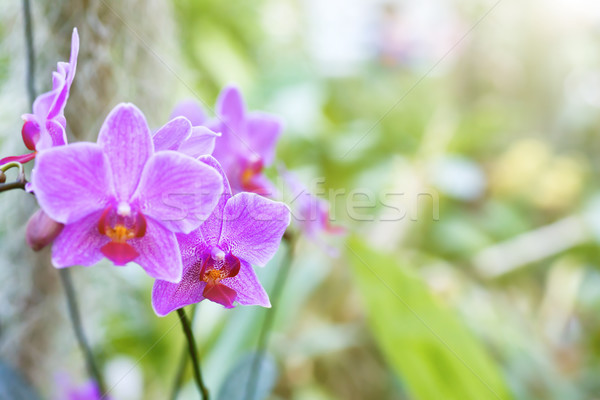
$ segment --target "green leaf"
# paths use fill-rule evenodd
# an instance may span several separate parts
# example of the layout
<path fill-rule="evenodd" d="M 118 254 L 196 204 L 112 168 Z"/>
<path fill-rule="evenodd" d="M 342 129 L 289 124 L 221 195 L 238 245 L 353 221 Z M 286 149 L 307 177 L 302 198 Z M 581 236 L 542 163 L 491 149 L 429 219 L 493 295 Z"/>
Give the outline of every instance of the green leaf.
<path fill-rule="evenodd" d="M 382 352 L 396 372 L 406 384 L 413 397 L 420 400 L 452 400 L 511 399 L 509 391 L 496 365 L 482 344 L 452 311 L 442 306 L 432 295 L 422 281 L 403 266 L 396 257 L 372 250 L 358 240 L 354 239 L 349 242 L 348 251 L 355 276 L 367 308 L 369 325 Z"/>

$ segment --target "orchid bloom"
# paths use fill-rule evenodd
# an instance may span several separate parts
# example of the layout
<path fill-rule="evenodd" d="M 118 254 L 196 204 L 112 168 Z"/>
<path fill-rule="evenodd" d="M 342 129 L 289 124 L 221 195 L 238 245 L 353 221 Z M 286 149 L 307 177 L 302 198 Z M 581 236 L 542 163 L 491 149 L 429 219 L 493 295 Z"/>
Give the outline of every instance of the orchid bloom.
<path fill-rule="evenodd" d="M 257 279 L 251 264 L 263 266 L 272 258 L 290 221 L 289 209 L 285 204 L 273 201 L 253 193 L 239 193 L 233 196 L 227 178 L 216 160 L 209 156 L 201 158 L 208 164 L 220 172 L 225 190 L 212 214 L 199 229 L 189 234 L 178 234 L 177 238 L 181 251 L 184 266 L 183 277 L 180 283 L 175 284 L 160 280 L 155 281 L 152 296 L 153 307 L 157 315 L 164 316 L 176 309 L 207 299 L 220 304 L 227 308 L 232 308 L 234 301 L 242 305 L 259 305 L 265 307 L 270 307 L 268 296 Z"/>
<path fill-rule="evenodd" d="M 196 229 L 213 210 L 223 189 L 222 179 L 214 169 L 182 153 L 168 150 L 155 152 L 151 134 L 143 114 L 133 104 L 120 104 L 111 111 L 100 130 L 97 143 L 78 143 L 48 149 L 38 155 L 32 181 L 38 201 L 43 211 L 53 220 L 65 226 L 54 242 L 52 249 L 52 263 L 58 268 L 76 265 L 91 266 L 106 257 L 119 266 L 131 261 L 136 262 L 152 277 L 173 282 L 180 281 L 182 270 L 181 256 L 175 233 L 188 233 Z"/>
<path fill-rule="evenodd" d="M 25 120 L 22 130 L 22 136 L 25 146 L 34 153 L 24 155 L 7 157 L 0 160 L 0 165 L 13 161 L 24 163 L 31 161 L 36 155 L 36 153 L 55 146 L 65 145 L 67 141 L 65 132 L 66 126 L 64 111 L 76 70 L 79 47 L 79 36 L 75 27 L 72 34 L 70 59 L 68 63 L 62 62 L 58 63 L 56 72 L 52 74 L 52 90 L 38 96 L 33 105 L 33 114 L 25 114 L 21 117 Z"/>
<path fill-rule="evenodd" d="M 221 137 L 216 140 L 213 156 L 219 161 L 226 173 L 234 193 L 245 191 L 273 197 L 275 188 L 263 174 L 263 169 L 273 163 L 275 152 L 275 147 L 282 130 L 282 123 L 275 115 L 259 112 L 247 112 L 242 96 L 238 88 L 229 86 L 222 91 L 217 101 L 215 119 L 207 121 L 201 106 L 189 101 L 179 104 L 174 111 L 174 115 L 180 115 L 208 127 L 213 131 L 221 133 Z"/>
<path fill-rule="evenodd" d="M 323 234 L 341 235 L 346 232 L 344 227 L 332 225 L 330 221 L 329 205 L 327 201 L 318 197 L 311 193 L 308 189 L 295 175 L 288 171 L 282 166 L 278 166 L 279 173 L 291 195 L 290 205 L 292 209 L 292 218 L 296 226 L 310 239 L 320 244 L 324 242 L 319 238 Z M 337 254 L 334 249 L 326 247 L 326 250 L 332 255 Z"/>

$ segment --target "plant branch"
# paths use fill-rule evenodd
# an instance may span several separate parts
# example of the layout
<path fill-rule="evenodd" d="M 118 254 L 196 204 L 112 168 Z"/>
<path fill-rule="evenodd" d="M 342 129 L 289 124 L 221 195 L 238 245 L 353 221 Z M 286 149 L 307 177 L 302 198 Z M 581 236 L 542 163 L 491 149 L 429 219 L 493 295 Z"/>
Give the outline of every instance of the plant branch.
<path fill-rule="evenodd" d="M 196 346 L 193 334 L 189 321 L 183 309 L 178 309 L 177 312 L 187 341 L 189 354 L 192 360 L 194 372 L 194 377 L 200 393 L 203 400 L 209 400 L 209 395 L 208 390 L 205 385 L 203 381 L 199 361 L 198 355 L 196 350 Z"/>
<path fill-rule="evenodd" d="M 105 385 L 99 369 L 95 362 L 94 356 L 84 333 L 76 297 L 71 278 L 69 269 L 60 269 L 59 274 L 65 290 L 69 314 L 73 327 L 74 332 L 84 356 L 88 373 L 96 382 L 101 393 L 106 393 Z"/>
<path fill-rule="evenodd" d="M 17 189 L 25 190 L 25 186 L 27 182 L 28 181 L 22 180 L 24 181 L 20 181 L 8 183 L 4 183 L 0 184 L 0 193 L 3 192 L 12 190 Z"/>

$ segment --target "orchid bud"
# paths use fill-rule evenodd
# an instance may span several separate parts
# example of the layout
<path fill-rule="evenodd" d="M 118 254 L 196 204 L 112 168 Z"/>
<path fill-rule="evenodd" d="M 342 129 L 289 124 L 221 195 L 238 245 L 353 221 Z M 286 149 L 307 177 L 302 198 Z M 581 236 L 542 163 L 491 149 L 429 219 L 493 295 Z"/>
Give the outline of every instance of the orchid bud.
<path fill-rule="evenodd" d="M 39 251 L 52 242 L 59 235 L 62 230 L 64 225 L 52 220 L 42 209 L 38 209 L 30 218 L 26 227 L 26 240 L 29 246 L 35 251 Z"/>
<path fill-rule="evenodd" d="M 0 184 L 6 182 L 6 176 L 3 171 L 0 171 Z"/>

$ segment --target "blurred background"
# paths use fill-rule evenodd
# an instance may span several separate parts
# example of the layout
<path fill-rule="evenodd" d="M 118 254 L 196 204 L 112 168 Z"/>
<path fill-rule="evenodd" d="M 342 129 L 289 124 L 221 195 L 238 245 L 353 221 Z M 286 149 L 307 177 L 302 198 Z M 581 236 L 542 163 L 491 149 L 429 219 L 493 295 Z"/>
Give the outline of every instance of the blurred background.
<path fill-rule="evenodd" d="M 600 251 L 600 186 L 598 182 L 600 143 L 600 4 L 592 0 L 421 0 L 289 0 L 59 1 L 32 2 L 37 91 L 48 90 L 56 61 L 68 59 L 71 28 L 78 26 L 81 41 L 78 69 L 66 111 L 70 140 L 94 140 L 106 113 L 119 102 L 130 101 L 142 108 L 153 128 L 164 124 L 177 101 L 196 97 L 211 108 L 221 87 L 234 82 L 243 89 L 249 108 L 280 114 L 287 125 L 278 147 L 278 159 L 330 203 L 332 224 L 347 227 L 347 236 L 299 240 L 283 294 L 271 311 L 250 306 L 226 310 L 214 303 L 200 305 L 193 324 L 209 389 L 224 400 L 256 346 L 266 313 L 277 312 L 268 346 L 269 366 L 260 376 L 267 399 L 600 399 Z M 86 381 L 84 363 L 73 335 L 58 274 L 49 263 L 49 252 L 34 253 L 24 245 L 24 223 L 37 207 L 33 198 L 13 191 L 2 195 L 0 206 L 0 360 L 20 372 L 43 398 L 56 398 L 59 373 L 67 373 L 75 384 Z M 176 316 L 156 318 L 149 303 L 152 281 L 139 267 L 115 268 L 104 262 L 92 268 L 72 267 L 86 330 L 116 400 L 168 399 L 184 344 Z M 25 86 L 25 50 L 21 2 L 13 0 L 0 3 L 0 147 L 2 156 L 23 153 L 20 115 L 29 111 Z M 269 294 L 286 256 L 285 243 L 269 265 L 257 272 Z M 198 398 L 189 369 L 179 399 Z"/>

